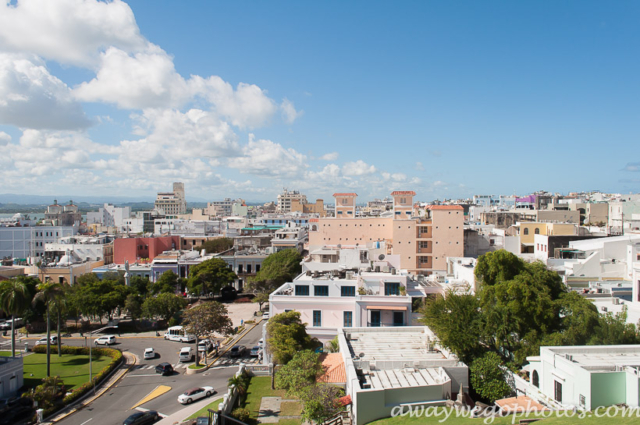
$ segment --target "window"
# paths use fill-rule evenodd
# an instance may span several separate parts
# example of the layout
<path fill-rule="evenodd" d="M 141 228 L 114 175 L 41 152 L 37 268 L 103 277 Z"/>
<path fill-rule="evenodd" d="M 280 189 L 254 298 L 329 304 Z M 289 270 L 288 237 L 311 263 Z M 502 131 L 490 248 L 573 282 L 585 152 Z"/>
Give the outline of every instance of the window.
<path fill-rule="evenodd" d="M 579 402 L 580 406 L 585 407 L 586 407 L 586 399 L 584 395 L 580 394 L 579 397 Z"/>
<path fill-rule="evenodd" d="M 316 327 L 320 327 L 322 322 L 322 312 L 318 310 L 314 310 L 313 313 L 313 326 Z"/>
<path fill-rule="evenodd" d="M 399 295 L 400 293 L 400 289 L 399 291 L 400 284 L 396 282 L 385 282 L 385 295 Z"/>
<path fill-rule="evenodd" d="M 350 297 L 355 296 L 355 286 L 342 286 L 341 289 L 341 296 L 344 297 Z"/>
<path fill-rule="evenodd" d="M 554 381 L 554 398 L 556 402 L 562 403 L 562 383 L 558 382 L 559 381 Z"/>
<path fill-rule="evenodd" d="M 540 232 L 539 228 L 535 228 L 534 233 L 535 234 L 540 234 Z"/>
<path fill-rule="evenodd" d="M 535 387 L 539 388 L 539 376 L 537 371 L 535 369 L 532 373 L 532 383 Z"/>
<path fill-rule="evenodd" d="M 309 296 L 309 286 L 307 285 L 296 285 L 295 288 L 295 295 L 298 296 Z"/>
<path fill-rule="evenodd" d="M 523 230 L 523 234 L 526 235 L 530 234 L 529 233 L 529 229 L 527 228 L 526 228 Z"/>
<path fill-rule="evenodd" d="M 328 286 L 323 286 L 314 286 L 314 295 L 317 296 L 327 296 L 329 295 Z"/>
<path fill-rule="evenodd" d="M 353 326 L 352 321 L 352 312 L 350 311 L 344 311 L 343 316 L 343 326 L 346 327 L 351 327 Z"/>

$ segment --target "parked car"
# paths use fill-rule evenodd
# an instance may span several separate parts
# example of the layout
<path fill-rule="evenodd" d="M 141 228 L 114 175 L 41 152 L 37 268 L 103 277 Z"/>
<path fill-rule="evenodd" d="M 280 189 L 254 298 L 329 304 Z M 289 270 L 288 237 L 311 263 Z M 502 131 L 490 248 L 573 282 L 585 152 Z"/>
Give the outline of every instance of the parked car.
<path fill-rule="evenodd" d="M 112 335 L 108 336 L 102 336 L 96 339 L 94 342 L 95 345 L 111 345 L 116 344 L 116 337 Z"/>
<path fill-rule="evenodd" d="M 193 357 L 194 357 L 193 350 L 191 347 L 183 347 L 180 352 L 179 355 L 179 360 L 182 362 L 187 362 L 192 361 Z"/>
<path fill-rule="evenodd" d="M 123 423 L 123 425 L 142 425 L 153 424 L 161 419 L 159 415 L 156 411 L 149 410 L 145 412 L 137 412 L 129 416 Z"/>
<path fill-rule="evenodd" d="M 154 348 L 146 348 L 144 351 L 144 359 L 153 359 L 157 356 L 156 355 Z"/>
<path fill-rule="evenodd" d="M 41 345 L 46 345 L 47 343 L 47 337 L 45 336 L 41 338 L 35 343 L 36 346 Z M 56 335 L 52 335 L 51 337 L 50 335 L 50 344 L 53 345 L 57 344 L 57 337 Z"/>
<path fill-rule="evenodd" d="M 258 342 L 258 346 L 262 348 L 264 348 L 264 339 L 262 338 L 260 338 Z"/>
<path fill-rule="evenodd" d="M 3 323 L 0 324 L 0 330 L 11 330 L 12 325 L 12 321 L 15 321 L 15 328 L 16 330 L 23 325 L 23 319 L 21 318 L 14 318 L 16 319 L 11 319 L 7 320 Z"/>
<path fill-rule="evenodd" d="M 213 349 L 213 344 L 208 340 L 200 340 L 198 344 L 198 350 L 201 354 L 205 354 L 209 352 Z"/>
<path fill-rule="evenodd" d="M 247 348 L 243 345 L 237 345 L 233 347 L 232 347 L 230 351 L 229 352 L 229 357 L 242 357 L 245 353 Z"/>
<path fill-rule="evenodd" d="M 173 368 L 171 364 L 166 362 L 164 362 L 157 365 L 155 369 L 156 373 L 160 373 L 164 376 L 173 374 Z"/>
<path fill-rule="evenodd" d="M 212 388 L 214 387 L 207 386 L 203 387 L 197 387 L 189 389 L 178 397 L 178 401 L 183 404 L 189 404 L 194 401 L 198 400 L 202 398 L 211 396 L 216 391 Z"/>
<path fill-rule="evenodd" d="M 260 346 L 255 346 L 251 349 L 250 353 L 250 357 L 259 357 L 261 350 L 262 350 Z"/>

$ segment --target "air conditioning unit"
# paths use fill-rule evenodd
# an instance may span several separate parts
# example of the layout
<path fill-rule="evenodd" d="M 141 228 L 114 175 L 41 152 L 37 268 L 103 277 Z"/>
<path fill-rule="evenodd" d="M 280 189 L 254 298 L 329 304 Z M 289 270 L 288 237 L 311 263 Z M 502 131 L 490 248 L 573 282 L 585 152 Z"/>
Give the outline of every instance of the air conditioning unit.
<path fill-rule="evenodd" d="M 606 312 L 608 311 L 608 308 L 606 306 L 602 306 L 601 309 L 601 311 Z"/>

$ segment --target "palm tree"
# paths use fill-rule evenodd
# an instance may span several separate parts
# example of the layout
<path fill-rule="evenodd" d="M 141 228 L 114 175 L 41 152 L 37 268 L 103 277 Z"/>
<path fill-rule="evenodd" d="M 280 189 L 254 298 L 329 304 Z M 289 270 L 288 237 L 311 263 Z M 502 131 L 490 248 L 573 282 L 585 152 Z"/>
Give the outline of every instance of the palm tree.
<path fill-rule="evenodd" d="M 231 386 L 235 386 L 235 387 L 238 391 L 239 395 L 244 395 L 247 389 L 248 385 L 247 378 L 243 375 L 238 376 L 234 375 L 228 379 L 228 385 Z"/>
<path fill-rule="evenodd" d="M 46 307 L 47 325 L 47 377 L 50 377 L 50 308 L 52 303 L 62 295 L 62 287 L 59 283 L 49 282 L 39 283 L 37 287 L 38 291 L 34 297 L 33 302 L 35 304 L 40 301 L 44 302 Z"/>
<path fill-rule="evenodd" d="M 15 319 L 17 315 L 21 315 L 28 307 L 31 301 L 31 295 L 25 283 L 16 279 L 12 279 L 2 282 L 0 285 L 0 305 L 5 312 L 12 315 L 11 342 L 11 346 L 12 356 L 15 357 Z"/>
<path fill-rule="evenodd" d="M 61 357 L 61 329 L 62 315 L 64 311 L 65 313 L 66 307 L 66 298 L 62 296 L 58 296 L 52 300 L 52 308 L 55 312 L 57 316 L 57 339 L 58 357 Z M 61 288 L 62 292 L 65 289 Z"/>

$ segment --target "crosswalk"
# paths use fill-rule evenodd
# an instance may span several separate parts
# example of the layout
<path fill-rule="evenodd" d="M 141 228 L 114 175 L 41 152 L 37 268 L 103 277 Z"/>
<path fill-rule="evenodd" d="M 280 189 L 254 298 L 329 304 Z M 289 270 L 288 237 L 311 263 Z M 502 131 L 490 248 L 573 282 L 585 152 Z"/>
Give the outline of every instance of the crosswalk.
<path fill-rule="evenodd" d="M 258 358 L 232 358 L 222 357 L 217 360 L 214 364 L 216 366 L 233 366 L 238 365 L 242 362 L 246 364 L 255 364 L 259 363 Z M 155 364 L 143 364 L 134 365 L 131 370 L 154 370 L 156 366 Z M 172 366 L 174 370 L 185 369 L 189 367 L 194 362 L 185 363 L 179 362 Z"/>
<path fill-rule="evenodd" d="M 134 370 L 150 370 L 155 369 L 156 365 L 138 364 L 140 365 L 136 365 L 131 369 Z M 179 362 L 172 366 L 174 370 L 181 368 L 185 368 L 194 363 L 183 363 Z"/>

